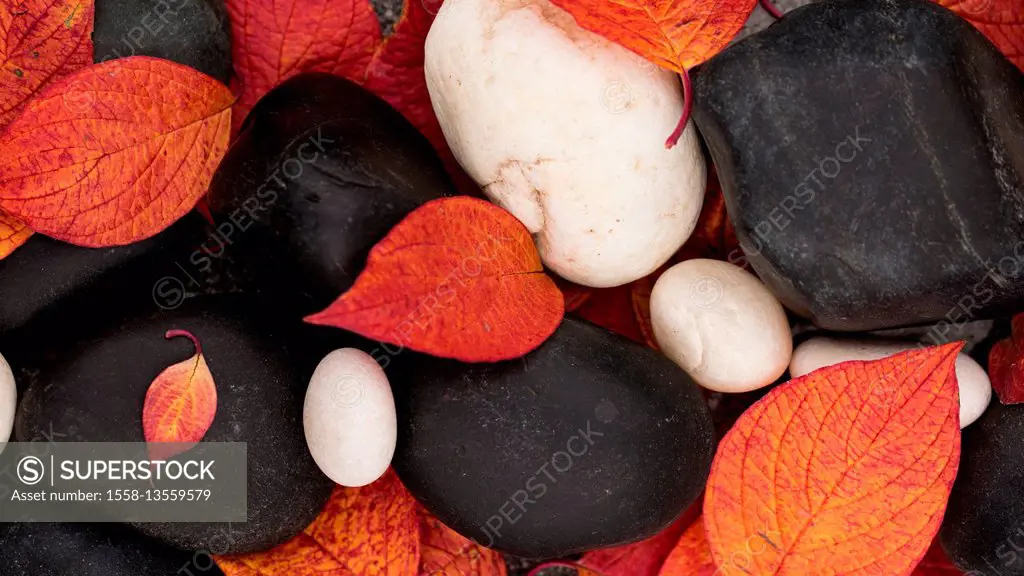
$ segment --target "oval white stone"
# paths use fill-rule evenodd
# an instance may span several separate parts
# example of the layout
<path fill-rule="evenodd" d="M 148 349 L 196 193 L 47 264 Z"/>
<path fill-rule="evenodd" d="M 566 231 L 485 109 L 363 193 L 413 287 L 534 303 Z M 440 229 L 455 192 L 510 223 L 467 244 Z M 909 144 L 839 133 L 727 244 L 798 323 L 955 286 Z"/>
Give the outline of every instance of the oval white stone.
<path fill-rule="evenodd" d="M 393 395 L 385 373 L 371 356 L 357 349 L 347 348 L 332 351 L 319 363 L 310 381 L 304 402 L 303 421 L 306 440 L 311 454 L 323 473 L 340 485 L 354 487 L 370 484 L 384 474 L 391 462 L 395 450 L 397 434 L 397 420 Z"/>
<path fill-rule="evenodd" d="M 13 426 L 17 401 L 17 393 L 14 376 L 9 365 L 1 354 L 0 357 L 0 451 L 2 451 L 4 445 L 10 438 Z"/>
<path fill-rule="evenodd" d="M 682 262 L 670 268 L 657 281 L 653 289 L 650 303 L 652 324 L 656 340 L 664 353 L 685 370 L 703 387 L 722 392 L 745 392 L 769 385 L 785 372 L 792 353 L 792 338 L 786 314 L 782 306 L 763 284 L 751 274 L 731 264 L 710 259 L 695 259 Z"/>
<path fill-rule="evenodd" d="M 918 343 L 892 340 L 840 339 L 824 337 L 814 337 L 799 345 L 794 352 L 790 366 L 790 373 L 793 378 L 800 377 L 820 368 L 852 360 L 875 360 L 918 347 Z M 960 427 L 963 428 L 977 420 L 986 409 L 992 397 L 992 390 L 989 378 L 984 369 L 968 355 L 960 353 L 957 359 L 955 369 L 959 386 L 960 404 Z"/>
<path fill-rule="evenodd" d="M 467 173 L 478 183 L 489 198 L 516 216 L 534 236 L 543 262 L 562 277 L 583 285 L 601 287 L 621 285 L 648 275 L 669 259 L 692 233 L 701 208 L 706 181 L 706 167 L 692 120 L 675 147 L 666 150 L 665 141 L 675 128 L 683 112 L 683 96 L 678 76 L 658 67 L 626 49 L 579 27 L 570 15 L 546 0 L 460 0 L 445 2 L 430 28 L 425 47 L 425 76 L 433 107 L 450 148 Z"/>

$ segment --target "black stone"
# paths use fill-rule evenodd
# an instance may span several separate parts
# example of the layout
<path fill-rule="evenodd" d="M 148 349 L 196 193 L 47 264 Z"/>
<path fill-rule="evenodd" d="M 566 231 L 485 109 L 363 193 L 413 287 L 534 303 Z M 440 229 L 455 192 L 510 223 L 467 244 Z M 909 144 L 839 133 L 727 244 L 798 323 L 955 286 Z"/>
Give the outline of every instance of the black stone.
<path fill-rule="evenodd" d="M 451 194 L 452 185 L 429 142 L 400 114 L 383 101 L 348 80 L 325 74 L 303 74 L 287 81 L 263 97 L 248 115 L 239 138 L 222 161 L 211 186 L 210 204 L 229 240 L 220 244 L 252 271 L 257 285 L 287 305 L 294 305 L 303 315 L 321 310 L 348 289 L 364 266 L 368 251 L 410 212 L 427 201 Z M 222 246 L 212 246 L 193 261 L 197 267 L 207 266 Z"/>
<path fill-rule="evenodd" d="M 31 523 L 0 524 L 0 576 L 167 576 L 191 574 L 201 574 L 205 576 L 223 576 L 221 571 L 207 552 L 196 553 L 175 549 L 138 534 L 126 527 L 114 525 Z"/>
<path fill-rule="evenodd" d="M 97 0 L 95 5 L 94 44 L 94 63 L 137 55 L 149 56 L 173 61 L 189 66 L 225 83 L 230 81 L 232 70 L 230 25 L 223 0 Z"/>
<path fill-rule="evenodd" d="M 1024 405 L 1004 406 L 995 398 L 981 418 L 963 431 L 960 465 L 939 535 L 942 546 L 955 564 L 970 575 L 1024 576 L 1024 442 Z"/>
<path fill-rule="evenodd" d="M 707 143 L 721 179 L 729 213 L 749 264 L 788 308 L 829 330 L 854 331 L 963 319 L 991 317 L 1024 307 L 1024 75 L 972 26 L 944 8 L 924 0 L 827 0 L 791 12 L 771 27 L 732 46 L 696 70 L 694 118 Z M 742 254 L 730 259 L 743 265 Z"/>
<path fill-rule="evenodd" d="M 448 526 L 484 545 L 528 558 L 558 557 L 595 548 L 634 542 L 654 534 L 676 519 L 704 489 L 715 447 L 714 431 L 706 403 L 694 382 L 666 357 L 596 326 L 568 317 L 548 341 L 522 359 L 491 364 L 466 364 L 407 353 L 396 357 L 389 374 L 395 393 L 399 430 L 393 465 L 412 494 Z"/>
<path fill-rule="evenodd" d="M 15 423 L 15 435 L 20 442 L 54 437 L 61 441 L 144 441 L 141 418 L 144 399 L 150 383 L 162 370 L 195 354 L 187 338 L 164 339 L 167 329 L 185 329 L 198 337 L 218 388 L 217 414 L 203 441 L 248 443 L 248 523 L 155 523 L 135 525 L 140 531 L 179 548 L 236 553 L 268 549 L 297 535 L 316 517 L 331 493 L 334 484 L 321 473 L 307 450 L 302 423 L 302 409 L 306 385 L 320 357 L 339 343 L 324 339 L 310 340 L 298 319 L 291 323 L 272 317 L 272 311 L 237 296 L 205 296 L 191 299 L 177 310 L 130 319 L 82 338 L 74 347 L 57 355 L 58 362 L 38 368 L 40 374 L 21 400 Z"/>

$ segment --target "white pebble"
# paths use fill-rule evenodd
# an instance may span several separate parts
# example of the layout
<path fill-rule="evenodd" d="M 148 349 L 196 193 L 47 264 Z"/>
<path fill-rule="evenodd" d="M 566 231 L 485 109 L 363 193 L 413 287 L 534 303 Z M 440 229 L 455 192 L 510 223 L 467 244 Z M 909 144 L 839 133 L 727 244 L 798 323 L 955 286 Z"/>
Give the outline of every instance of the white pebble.
<path fill-rule="evenodd" d="M 303 421 L 306 440 L 310 453 L 324 474 L 340 485 L 354 487 L 370 484 L 384 474 L 390 465 L 396 445 L 397 431 L 397 419 L 393 395 L 385 373 L 371 356 L 357 349 L 347 348 L 333 351 L 320 362 L 311 378 L 304 402 Z"/>
<path fill-rule="evenodd" d="M 837 339 L 822 337 L 814 337 L 799 345 L 794 352 L 790 366 L 790 373 L 793 378 L 800 377 L 820 368 L 851 360 L 876 360 L 904 351 L 919 347 L 918 343 L 889 340 Z M 989 378 L 984 369 L 973 359 L 964 353 L 959 353 L 955 368 L 959 385 L 960 407 L 960 427 L 964 428 L 978 419 L 988 406 L 992 396 L 992 390 Z"/>
<path fill-rule="evenodd" d="M 15 412 L 17 401 L 17 392 L 14 377 L 10 367 L 1 354 L 0 356 L 0 452 L 2 452 L 4 444 L 9 440 L 13 427 Z"/>
<path fill-rule="evenodd" d="M 677 264 L 668 270 L 657 280 L 651 295 L 651 316 L 654 333 L 659 346 L 666 355 L 685 370 L 703 387 L 720 392 L 745 392 L 769 385 L 785 372 L 792 353 L 792 338 L 786 314 L 781 304 L 756 277 L 734 265 L 710 259 L 693 259 Z"/>

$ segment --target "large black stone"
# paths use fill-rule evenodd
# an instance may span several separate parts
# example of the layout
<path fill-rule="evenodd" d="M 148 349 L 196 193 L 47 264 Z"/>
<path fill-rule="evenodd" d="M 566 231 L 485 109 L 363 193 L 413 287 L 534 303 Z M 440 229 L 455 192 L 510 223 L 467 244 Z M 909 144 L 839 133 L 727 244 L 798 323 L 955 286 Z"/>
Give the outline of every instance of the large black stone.
<path fill-rule="evenodd" d="M 194 68 L 225 83 L 230 81 L 232 70 L 230 25 L 223 0 L 96 0 L 93 38 L 95 62 L 140 55 L 171 60 Z"/>
<path fill-rule="evenodd" d="M 334 485 L 318 468 L 307 450 L 302 423 L 302 410 L 306 385 L 321 356 L 340 344 L 329 337 L 309 338 L 305 327 L 296 319 L 291 322 L 275 317 L 272 309 L 253 305 L 245 298 L 234 296 L 208 296 L 191 299 L 177 309 L 133 318 L 82 334 L 77 344 L 56 354 L 57 361 L 37 368 L 39 374 L 20 402 L 15 424 L 15 437 L 20 441 L 43 440 L 51 436 L 58 441 L 101 442 L 143 442 L 142 409 L 148 386 L 164 369 L 195 354 L 191 343 L 185 338 L 164 339 L 168 329 L 186 329 L 198 338 L 218 389 L 217 414 L 203 441 L 248 443 L 248 523 L 153 523 L 136 525 L 137 529 L 178 548 L 235 553 L 264 550 L 286 541 L 308 526 L 325 504 Z"/>
<path fill-rule="evenodd" d="M 133 532 L 128 528 L 116 525 L 63 524 L 41 523 L 0 523 L 0 576 L 165 576 L 195 574 L 206 576 L 223 576 L 208 552 L 196 553 L 175 549 Z"/>
<path fill-rule="evenodd" d="M 586 550 L 632 542 L 652 535 L 672 522 L 704 489 L 714 451 L 714 431 L 707 406 L 694 381 L 664 356 L 593 325 L 568 317 L 548 341 L 522 359 L 491 364 L 468 364 L 409 354 L 397 356 L 389 376 L 394 387 L 399 426 L 398 443 L 393 464 L 408 489 L 447 525 L 482 544 L 520 556 L 534 558 L 562 556 Z"/>
<path fill-rule="evenodd" d="M 453 187 L 431 145 L 404 117 L 379 98 L 347 80 L 326 74 L 312 73 L 293 77 L 263 97 L 247 117 L 240 135 L 217 170 L 211 186 L 210 204 L 227 238 L 192 260 L 196 268 L 205 269 L 222 249 L 252 271 L 256 285 L 282 305 L 295 306 L 302 315 L 322 310 L 349 288 L 363 268 L 368 251 L 410 212 L 427 201 L 451 194 Z"/>
<path fill-rule="evenodd" d="M 773 26 L 728 48 L 695 71 L 695 119 L 717 165 L 730 215 L 747 258 L 762 279 L 788 308 L 829 330 L 865 330 L 938 321 L 993 316 L 1024 305 L 1024 75 L 972 26 L 944 8 L 924 0 L 829 0 L 795 10 Z"/>

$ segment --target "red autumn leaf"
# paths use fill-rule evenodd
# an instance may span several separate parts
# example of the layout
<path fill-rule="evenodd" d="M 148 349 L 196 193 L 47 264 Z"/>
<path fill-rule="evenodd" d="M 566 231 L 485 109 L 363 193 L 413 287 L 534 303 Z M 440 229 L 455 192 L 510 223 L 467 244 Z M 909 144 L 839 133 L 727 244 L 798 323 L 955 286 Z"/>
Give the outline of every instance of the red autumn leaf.
<path fill-rule="evenodd" d="M 553 278 L 564 297 L 564 305 L 566 313 L 574 312 L 584 304 L 589 298 L 593 291 L 593 288 L 578 285 L 558 277 Z"/>
<path fill-rule="evenodd" d="M 1024 314 L 1018 314 L 1011 320 L 1011 336 L 996 343 L 990 351 L 988 366 L 992 387 L 1000 402 L 1006 405 L 1024 403 L 1024 345 Z"/>
<path fill-rule="evenodd" d="M 20 246 L 26 242 L 33 232 L 25 223 L 1 211 L 0 212 L 0 261 L 7 256 Z"/>
<path fill-rule="evenodd" d="M 213 174 L 228 145 L 232 95 L 224 85 L 186 66 L 155 58 L 132 57 L 89 66 L 47 87 L 0 136 L 0 207 L 38 232 L 76 245 L 92 247 L 127 244 L 153 236 L 187 213 L 206 191 Z"/>
<path fill-rule="evenodd" d="M 736 572 L 782 576 L 811 574 L 908 576 L 924 555 L 938 529 L 957 470 L 960 450 L 959 403 L 954 366 L 962 342 L 906 352 L 873 362 L 848 362 L 825 368 L 777 387 L 746 412 L 721 442 L 711 470 L 704 506 L 707 535 L 716 565 L 727 574 Z"/>
<path fill-rule="evenodd" d="M 627 48 L 664 68 L 680 73 L 702 63 L 723 49 L 744 26 L 757 0 L 712 0 L 702 1 L 678 0 L 673 1 L 655 0 L 552 0 L 554 4 L 570 13 L 579 25 Z"/>
<path fill-rule="evenodd" d="M 410 214 L 370 251 L 364 272 L 357 278 L 353 287 L 325 310 L 306 318 L 306 322 L 343 328 L 378 341 L 399 345 L 437 356 L 472 362 L 490 362 L 520 357 L 539 346 L 557 328 L 563 316 L 563 298 L 552 280 L 545 273 L 529 232 L 515 217 L 492 203 L 469 197 L 452 197 L 430 201 Z"/>
<path fill-rule="evenodd" d="M 1012 61 L 1022 70 L 1024 70 L 1024 0 L 935 0 L 940 4 L 953 11 L 971 23 L 991 41 Z"/>
<path fill-rule="evenodd" d="M 699 500 L 689 507 L 674 523 L 654 536 L 636 543 L 588 552 L 581 558 L 580 564 L 604 576 L 658 576 L 660 569 L 686 530 L 699 518 L 702 504 Z"/>
<path fill-rule="evenodd" d="M 0 74 L 0 130 L 12 121 L 29 101 L 46 85 L 92 63 L 93 55 L 92 38 L 94 10 L 94 0 L 14 0 L 5 3 L 0 13 L 0 60 L 3 64 Z"/>
<path fill-rule="evenodd" d="M 367 486 L 356 488 L 336 487 L 325 509 L 305 531 L 286 543 L 267 551 L 248 554 L 214 557 L 225 576 L 407 576 L 417 573 L 420 561 L 420 525 L 415 501 L 401 483 L 394 472 L 389 470 L 382 478 Z"/>
<path fill-rule="evenodd" d="M 250 110 L 263 95 L 286 79 L 303 72 L 326 72 L 360 82 L 381 40 L 379 22 L 369 2 L 365 0 L 226 0 L 232 28 L 232 54 L 237 80 L 233 87 L 240 96 L 234 110 L 233 133 L 237 130 Z"/>
<path fill-rule="evenodd" d="M 418 576 L 506 576 L 507 570 L 503 556 L 499 553 L 481 546 L 458 534 L 443 524 L 440 520 L 421 509 L 421 561 Z"/>
<path fill-rule="evenodd" d="M 706 537 L 704 520 L 702 516 L 692 523 L 672 550 L 657 576 L 728 576 L 732 572 L 718 571 L 712 558 L 711 550 Z M 739 569 L 735 573 L 740 573 Z"/>
<path fill-rule="evenodd" d="M 626 337 L 640 344 L 646 344 L 643 331 L 633 308 L 631 286 L 630 284 L 609 288 L 592 289 L 586 300 L 575 310 L 574 315 Z"/>
<path fill-rule="evenodd" d="M 932 543 L 925 556 L 915 569 L 911 576 L 963 576 L 962 572 L 952 564 L 937 540 Z"/>
<path fill-rule="evenodd" d="M 177 443 L 194 444 L 202 440 L 214 420 L 217 408 L 217 392 L 214 380 L 202 351 L 201 345 L 194 335 L 184 330 L 170 330 L 164 336 L 168 339 L 182 336 L 190 339 L 195 347 L 195 354 L 188 359 L 168 367 L 158 375 L 150 385 L 145 398 L 142 418 L 144 434 L 147 443 Z M 150 454 L 156 459 L 166 459 L 184 451 L 183 446 L 150 446 Z"/>

